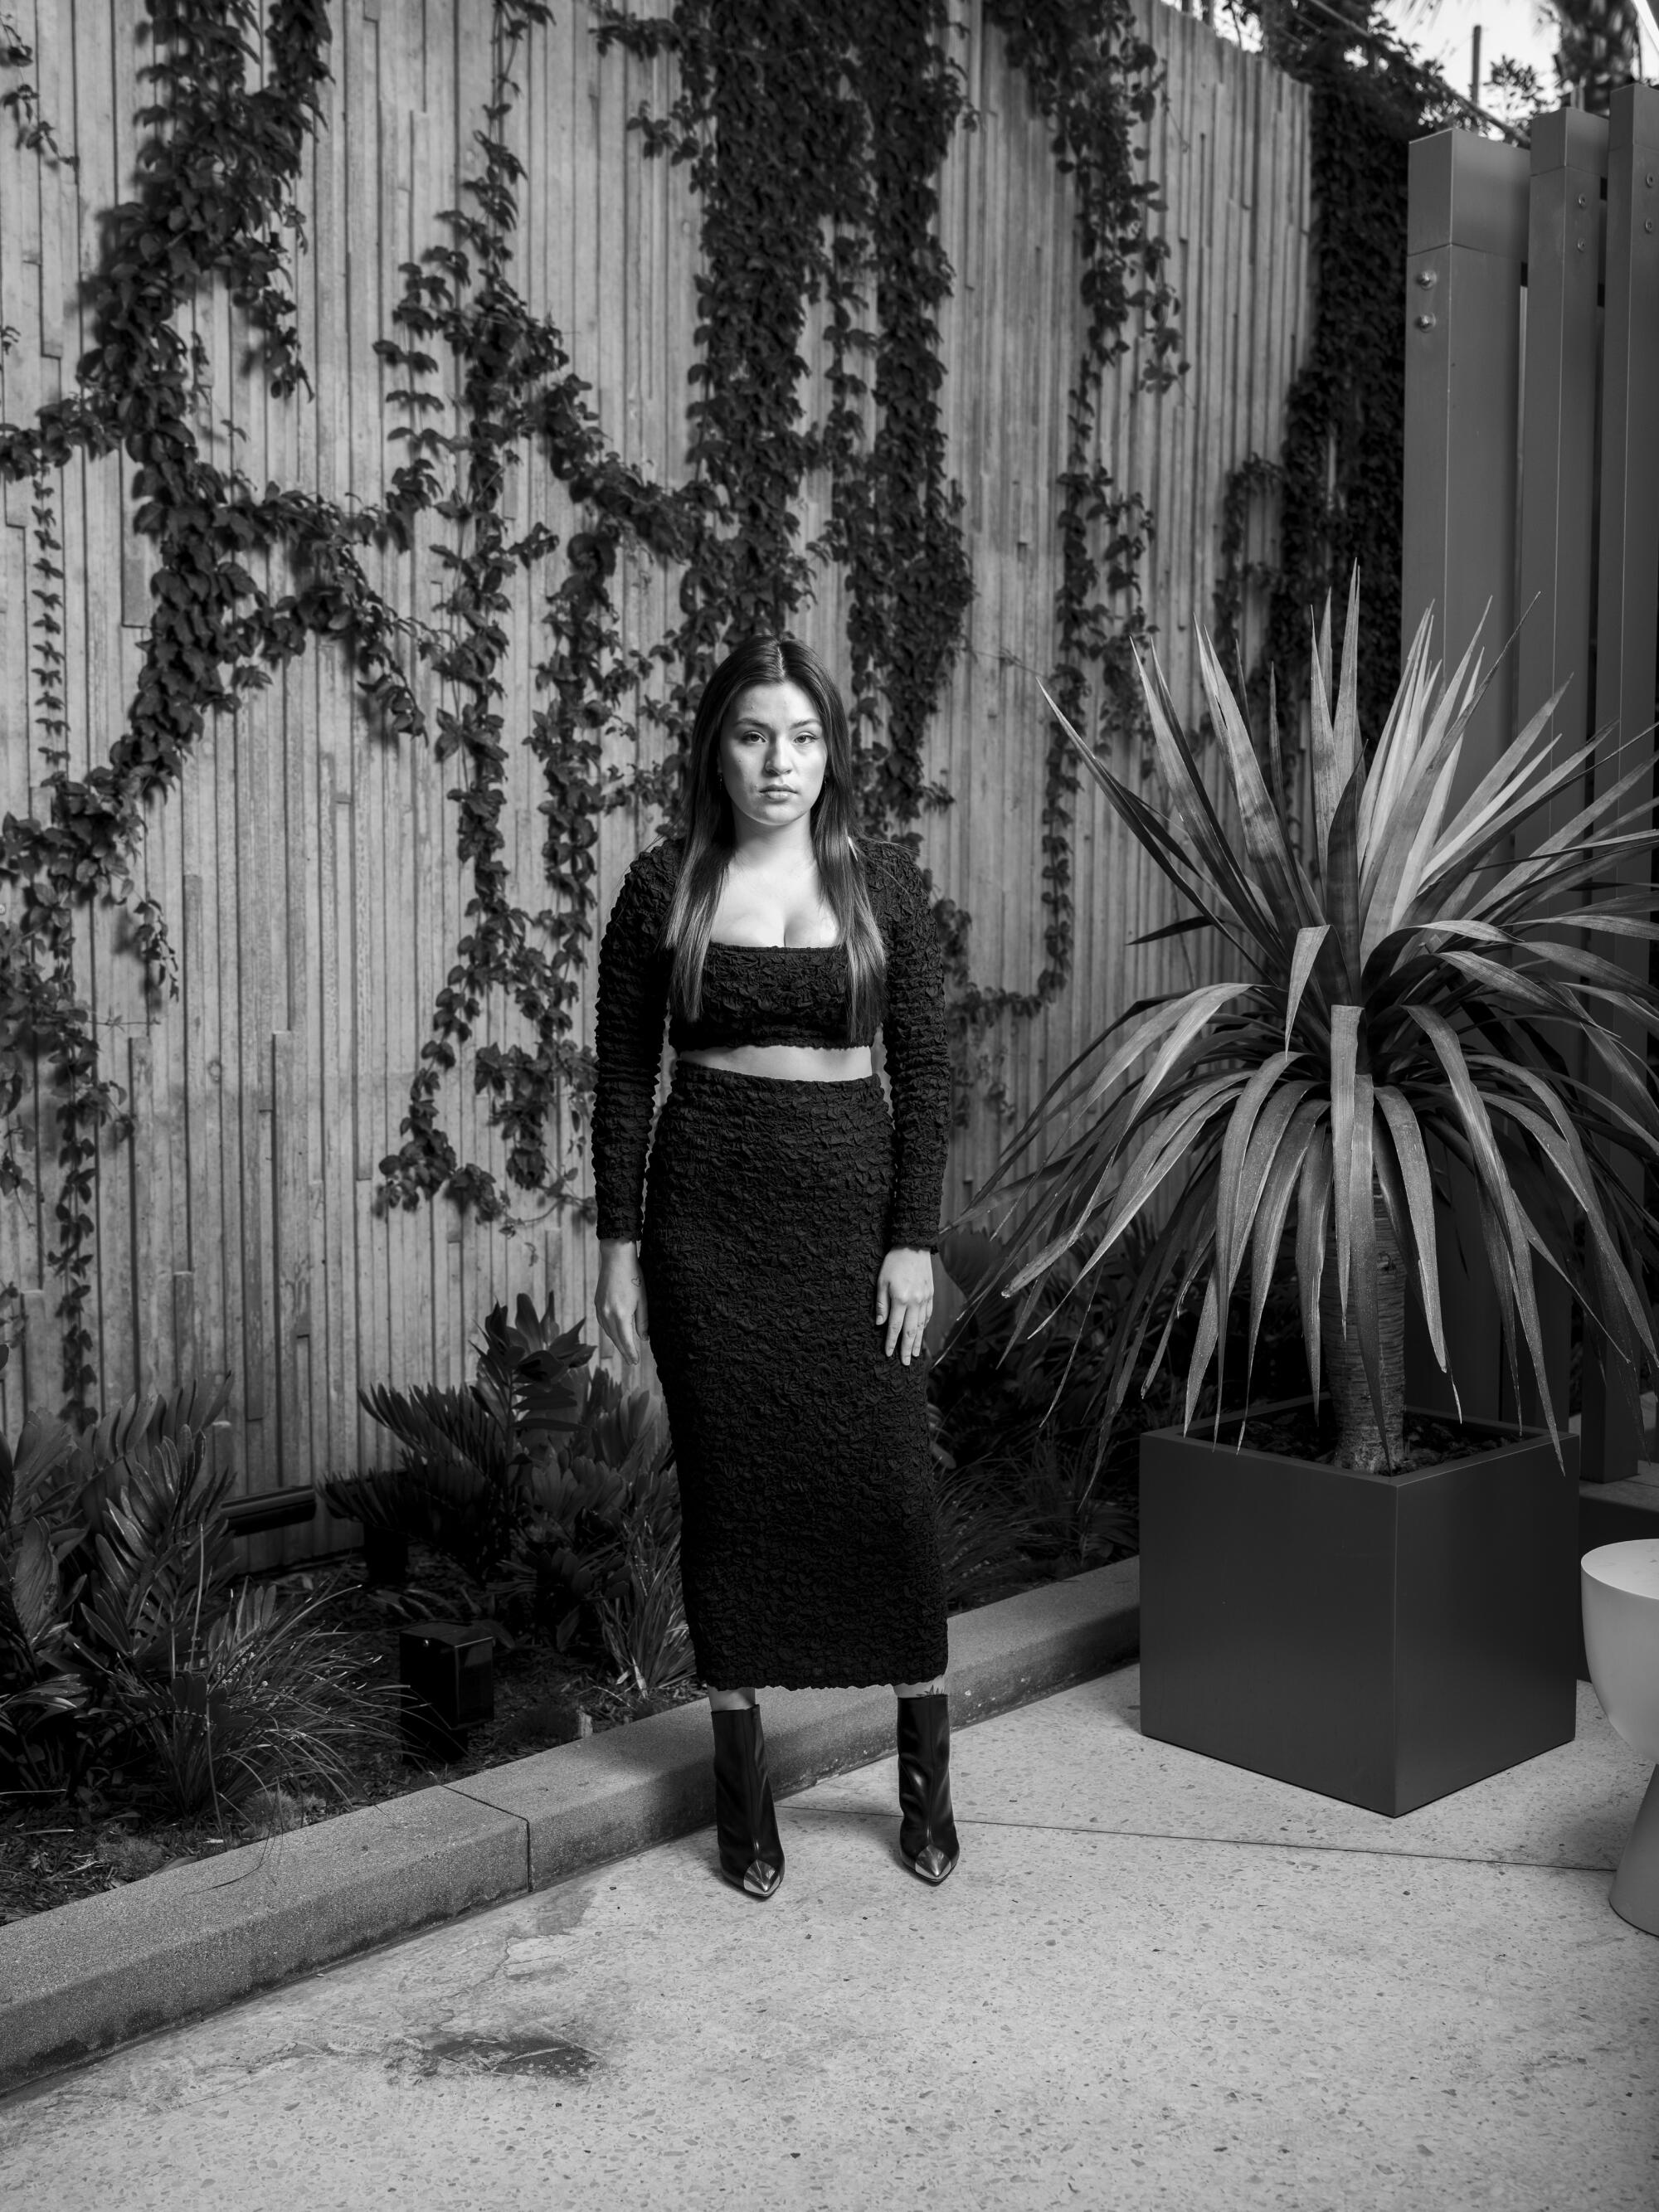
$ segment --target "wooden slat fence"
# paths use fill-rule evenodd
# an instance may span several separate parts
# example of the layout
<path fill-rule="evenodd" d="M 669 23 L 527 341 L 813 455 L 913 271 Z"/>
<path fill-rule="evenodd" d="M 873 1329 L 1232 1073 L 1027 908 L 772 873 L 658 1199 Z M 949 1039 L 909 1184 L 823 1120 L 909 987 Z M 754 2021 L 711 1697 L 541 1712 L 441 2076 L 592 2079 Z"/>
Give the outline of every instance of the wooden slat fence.
<path fill-rule="evenodd" d="M 526 1288 L 572 1318 L 589 1313 L 597 1247 L 556 1215 L 501 1234 L 437 1206 L 382 1218 L 372 1208 L 380 1159 L 392 1149 L 432 1001 L 464 927 L 447 766 L 369 734 L 341 661 L 314 650 L 209 733 L 178 793 L 149 822 L 143 872 L 180 949 L 181 998 L 151 1010 L 106 915 L 87 920 L 82 972 L 113 1071 L 133 1090 L 137 1134 L 102 1162 L 97 1195 L 96 1358 L 105 1401 L 197 1371 L 229 1372 L 238 1486 L 256 1492 L 378 1462 L 382 1443 L 356 1402 L 359 1382 L 462 1380 L 470 1333 L 492 1303 Z M 942 228 L 957 280 L 943 322 L 948 428 L 978 598 L 927 763 L 957 802 L 926 823 L 926 857 L 940 887 L 972 912 L 975 975 L 1029 990 L 1043 963 L 1039 882 L 1044 728 L 1030 676 L 1052 662 L 1056 479 L 1080 325 L 1072 197 L 1026 87 L 972 4 L 953 35 L 980 128 L 959 134 L 943 175 Z M 1210 618 L 1225 475 L 1248 453 L 1273 456 L 1308 316 L 1308 110 L 1304 91 L 1190 16 L 1146 0 L 1143 21 L 1168 70 L 1167 98 L 1149 131 L 1191 371 L 1162 398 L 1135 390 L 1135 349 L 1104 380 L 1099 439 L 1118 484 L 1142 494 L 1157 516 L 1146 599 L 1178 700 L 1194 698 L 1194 623 Z M 477 0 L 339 0 L 324 122 L 303 184 L 311 248 L 295 272 L 313 397 L 280 403 L 241 374 L 237 319 L 221 295 L 194 311 L 211 370 L 212 451 L 267 480 L 377 501 L 397 457 L 376 339 L 389 331 L 401 264 L 434 240 L 483 117 L 489 57 Z M 699 223 L 684 168 L 643 159 L 629 115 L 666 102 L 669 63 L 596 52 L 589 9 L 568 0 L 526 54 L 515 141 L 528 161 L 517 283 L 559 325 L 623 457 L 672 483 L 684 477 Z M 70 167 L 0 135 L 0 317 L 20 334 L 3 365 L 3 417 L 18 422 L 64 387 L 87 339 L 79 279 L 97 264 L 100 214 L 131 192 L 138 144 L 138 0 L 18 0 L 11 13 L 38 54 L 40 94 Z M 967 1198 L 1053 1070 L 1129 1000 L 1188 973 L 1182 951 L 1128 944 L 1171 910 L 1117 822 L 1085 791 L 1076 825 L 1077 962 L 1073 988 L 1036 1024 L 992 1040 L 986 1064 L 1004 1097 L 977 1101 L 950 1164 L 947 1211 Z M 121 464 L 72 467 L 62 484 L 72 769 L 82 774 L 106 749 L 131 694 L 149 599 L 146 546 L 131 533 Z M 27 487 L 9 487 L 0 534 L 0 805 L 21 812 L 38 777 Z M 0 1421 L 60 1399 L 49 1158 L 37 1196 L 0 1208 L 0 1278 L 25 1286 L 27 1346 L 0 1379 Z M 672 626 L 675 577 L 633 562 L 622 581 L 629 638 L 649 644 Z M 504 708 L 510 733 L 530 720 L 540 586 L 521 582 L 510 619 L 518 641 Z M 377 580 L 400 606 L 428 617 L 441 585 L 425 520 L 412 557 L 380 559 Z M 521 885 L 538 866 L 537 794 L 526 749 L 514 744 L 508 859 Z M 607 817 L 600 853 L 601 915 L 651 823 Z M 459 1150 L 500 1170 L 503 1154 L 460 1081 L 446 1102 Z M 520 520 L 571 529 L 562 489 L 529 467 L 516 487 Z M 801 628 L 836 663 L 842 605 L 830 575 Z M 261 1540 L 260 1559 L 344 1540 L 321 1517 L 309 1533 Z M 805 537 L 822 526 L 828 486 L 808 485 Z"/>

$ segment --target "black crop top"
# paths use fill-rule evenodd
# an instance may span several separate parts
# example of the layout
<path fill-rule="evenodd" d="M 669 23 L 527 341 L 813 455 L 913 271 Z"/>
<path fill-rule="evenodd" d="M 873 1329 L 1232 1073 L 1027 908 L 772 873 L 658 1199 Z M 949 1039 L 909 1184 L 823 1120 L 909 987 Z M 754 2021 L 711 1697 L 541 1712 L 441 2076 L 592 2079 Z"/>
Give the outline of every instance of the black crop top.
<path fill-rule="evenodd" d="M 598 1081 L 592 1127 L 599 1237 L 639 1240 L 646 1158 L 661 1055 L 672 956 L 661 942 L 683 848 L 678 842 L 659 844 L 640 854 L 629 869 L 605 928 L 600 950 L 596 1028 Z M 944 1020 L 942 963 L 938 938 L 920 874 L 903 848 L 861 838 L 859 847 L 886 957 L 885 1007 L 881 1018 L 896 1136 L 895 1170 L 887 1235 L 890 1248 L 935 1249 L 948 1133 L 950 1079 Z M 668 1038 L 676 1052 L 749 1044 L 789 1044 L 836 1048 L 872 1042 L 878 1023 L 869 1016 L 849 1039 L 847 1025 L 848 989 L 844 947 L 735 946 L 710 942 L 703 969 L 701 1017 L 693 1024 L 676 1012 Z"/>

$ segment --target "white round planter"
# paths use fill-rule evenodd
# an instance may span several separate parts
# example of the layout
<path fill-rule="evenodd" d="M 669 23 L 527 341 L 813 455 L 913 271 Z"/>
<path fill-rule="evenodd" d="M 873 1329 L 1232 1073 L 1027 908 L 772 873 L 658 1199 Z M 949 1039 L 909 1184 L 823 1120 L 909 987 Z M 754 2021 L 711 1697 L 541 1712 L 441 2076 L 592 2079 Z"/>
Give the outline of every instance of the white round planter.
<path fill-rule="evenodd" d="M 1646 1931 L 1659 1936 L 1659 1539 L 1648 1538 L 1601 1547 L 1586 1553 L 1580 1563 L 1585 1647 L 1591 1680 L 1610 1723 L 1621 1737 L 1656 1767 L 1613 1880 L 1610 1902 L 1623 1918 Z"/>

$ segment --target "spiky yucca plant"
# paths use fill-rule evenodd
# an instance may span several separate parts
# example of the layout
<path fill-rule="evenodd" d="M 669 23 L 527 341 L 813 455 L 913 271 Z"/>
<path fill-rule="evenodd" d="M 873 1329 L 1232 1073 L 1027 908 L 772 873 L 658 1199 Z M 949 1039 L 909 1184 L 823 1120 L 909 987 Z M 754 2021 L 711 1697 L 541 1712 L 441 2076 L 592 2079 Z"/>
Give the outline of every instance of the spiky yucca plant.
<path fill-rule="evenodd" d="M 1639 1172 L 1626 1181 L 1617 1156 L 1646 1169 L 1659 1152 L 1659 1114 L 1644 1048 L 1659 998 L 1594 944 L 1656 935 L 1646 882 L 1656 837 L 1650 807 L 1626 805 L 1640 766 L 1518 856 L 1515 836 L 1557 794 L 1581 795 L 1596 746 L 1559 747 L 1549 733 L 1559 695 L 1534 716 L 1454 811 L 1450 801 L 1469 718 L 1484 689 L 1474 643 L 1443 687 L 1425 617 L 1368 766 L 1355 706 L 1356 574 L 1334 708 L 1328 607 L 1315 646 L 1311 726 L 1313 848 L 1305 863 L 1208 638 L 1200 634 L 1202 679 L 1237 808 L 1242 850 L 1224 829 L 1155 657 L 1140 673 L 1169 807 L 1162 811 L 1125 786 L 1066 725 L 1084 763 L 1194 913 L 1158 936 L 1211 926 L 1232 950 L 1239 975 L 1130 1009 L 1052 1085 L 981 1195 L 1018 1188 L 1024 1202 L 1003 1232 L 999 1288 L 1024 1294 L 1020 1334 L 1048 1272 L 1082 1242 L 1080 1285 L 1148 1208 L 1162 1221 L 1127 1302 L 1101 1408 L 1107 1431 L 1158 1326 L 1146 1382 L 1158 1371 L 1178 1317 L 1203 1287 L 1185 1385 L 1188 1425 L 1213 1358 L 1218 1419 L 1233 1294 L 1249 1284 L 1245 1385 L 1283 1240 L 1292 1220 L 1302 1322 L 1315 1392 L 1328 1365 L 1340 1426 L 1337 1463 L 1375 1471 L 1400 1464 L 1403 1448 L 1401 1358 L 1407 1279 L 1419 1296 L 1437 1359 L 1445 1370 L 1433 1162 L 1458 1161 L 1471 1173 L 1512 1376 L 1523 1343 L 1555 1437 L 1534 1285 L 1535 1258 L 1583 1304 L 1587 1330 L 1626 1388 L 1656 1352 L 1644 1271 L 1659 1250 Z M 1059 1140 L 1044 1167 L 1016 1176 L 1017 1164 L 1042 1135 Z M 1565 1049 L 1571 1035 L 1588 1041 L 1588 1080 Z"/>

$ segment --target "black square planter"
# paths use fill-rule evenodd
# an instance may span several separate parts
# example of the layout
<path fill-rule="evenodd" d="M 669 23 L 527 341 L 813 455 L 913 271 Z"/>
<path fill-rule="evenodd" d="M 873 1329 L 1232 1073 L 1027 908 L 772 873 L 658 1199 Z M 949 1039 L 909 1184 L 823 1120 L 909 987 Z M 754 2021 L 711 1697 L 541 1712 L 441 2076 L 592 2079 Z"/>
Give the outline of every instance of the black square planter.
<path fill-rule="evenodd" d="M 402 1589 L 407 1584 L 409 1565 L 409 1540 L 405 1530 L 365 1523 L 363 1548 L 367 1583 L 372 1587 Z"/>
<path fill-rule="evenodd" d="M 1577 1578 L 1576 1453 L 1563 1474 L 1547 1437 L 1504 1431 L 1498 1447 L 1400 1476 L 1367 1475 L 1168 1430 L 1145 1434 L 1140 1446 L 1141 1725 L 1144 1735 L 1395 1817 L 1571 1740 L 1575 1732 Z"/>
<path fill-rule="evenodd" d="M 493 1637 L 489 1628 L 426 1621 L 399 1632 L 399 1673 L 404 1692 L 402 1729 L 405 1757 L 452 1760 L 465 1754 L 470 1724 L 494 1718 Z"/>

